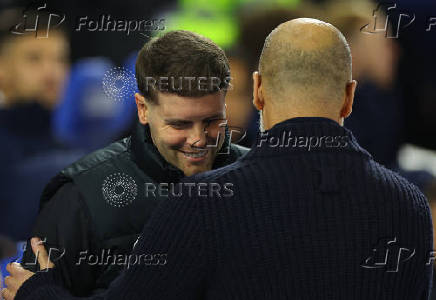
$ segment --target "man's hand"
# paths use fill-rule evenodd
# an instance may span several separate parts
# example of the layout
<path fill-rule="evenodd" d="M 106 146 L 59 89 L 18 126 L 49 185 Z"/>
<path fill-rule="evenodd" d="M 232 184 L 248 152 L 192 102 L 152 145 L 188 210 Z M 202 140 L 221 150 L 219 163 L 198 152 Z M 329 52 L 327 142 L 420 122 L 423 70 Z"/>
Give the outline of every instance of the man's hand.
<path fill-rule="evenodd" d="M 18 290 L 25 281 L 35 274 L 35 273 L 29 271 L 22 268 L 20 264 L 15 262 L 7 265 L 7 271 L 11 274 L 5 278 L 5 283 L 7 287 L 0 292 L 5 300 L 13 300 L 15 297 Z M 54 265 L 49 259 L 47 252 L 39 238 L 32 238 L 31 241 L 32 250 L 36 257 L 40 266 L 40 270 L 48 269 L 54 267 Z"/>

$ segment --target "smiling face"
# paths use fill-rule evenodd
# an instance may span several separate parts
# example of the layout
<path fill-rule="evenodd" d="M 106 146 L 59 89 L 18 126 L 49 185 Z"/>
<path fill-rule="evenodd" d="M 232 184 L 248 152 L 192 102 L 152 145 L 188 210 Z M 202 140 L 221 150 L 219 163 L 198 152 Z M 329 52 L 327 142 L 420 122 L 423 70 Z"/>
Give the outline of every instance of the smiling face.
<path fill-rule="evenodd" d="M 139 119 L 142 124 L 149 124 L 152 139 L 160 154 L 164 157 L 166 161 L 183 171 L 185 176 L 189 176 L 212 169 L 212 166 L 216 156 L 224 141 L 226 119 L 225 106 L 225 94 L 223 90 L 219 92 L 199 97 L 182 97 L 175 94 L 163 93 L 158 92 L 158 104 L 146 102 L 144 97 L 139 94 L 135 95 L 137 105 Z"/>

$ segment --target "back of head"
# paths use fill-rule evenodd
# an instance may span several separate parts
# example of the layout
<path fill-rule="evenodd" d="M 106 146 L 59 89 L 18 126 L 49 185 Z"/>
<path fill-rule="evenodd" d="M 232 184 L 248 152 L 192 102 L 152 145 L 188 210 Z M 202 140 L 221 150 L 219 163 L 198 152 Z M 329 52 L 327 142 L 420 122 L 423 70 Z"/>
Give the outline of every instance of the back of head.
<path fill-rule="evenodd" d="M 315 19 L 301 18 L 289 21 L 280 25 L 269 34 L 265 41 L 259 63 L 259 69 L 266 98 L 276 103 L 285 103 L 289 105 L 314 109 L 335 110 L 340 109 L 344 99 L 346 84 L 352 80 L 351 67 L 351 53 L 348 45 L 343 35 L 332 25 Z"/>

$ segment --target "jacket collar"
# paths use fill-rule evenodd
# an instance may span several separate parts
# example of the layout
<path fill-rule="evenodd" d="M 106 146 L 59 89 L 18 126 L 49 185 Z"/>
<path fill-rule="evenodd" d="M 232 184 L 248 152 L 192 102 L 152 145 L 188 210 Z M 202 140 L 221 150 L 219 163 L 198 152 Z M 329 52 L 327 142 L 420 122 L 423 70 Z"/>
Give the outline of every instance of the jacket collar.
<path fill-rule="evenodd" d="M 131 137 L 131 151 L 133 159 L 143 172 L 157 182 L 175 182 L 181 179 L 184 175 L 182 171 L 169 163 L 163 158 L 152 141 L 150 130 L 148 125 L 143 125 L 138 121 L 137 121 Z"/>
<path fill-rule="evenodd" d="M 283 121 L 273 126 L 271 129 L 257 135 L 256 140 L 251 149 L 250 155 L 259 155 L 289 152 L 299 153 L 306 152 L 333 152 L 346 151 L 357 152 L 365 156 L 372 157 L 369 153 L 358 144 L 351 131 L 330 119 L 321 117 L 298 117 Z"/>

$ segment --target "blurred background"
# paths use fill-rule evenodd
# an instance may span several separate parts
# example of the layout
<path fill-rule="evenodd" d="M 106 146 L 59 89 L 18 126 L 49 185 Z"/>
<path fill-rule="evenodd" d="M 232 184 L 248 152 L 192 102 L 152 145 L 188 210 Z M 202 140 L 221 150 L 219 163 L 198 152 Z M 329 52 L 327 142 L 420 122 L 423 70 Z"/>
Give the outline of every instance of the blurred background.
<path fill-rule="evenodd" d="M 35 1 L 0 0 L 0 255 L 3 274 L 6 262 L 16 259 L 22 251 L 22 243 L 29 235 L 39 207 L 39 198 L 45 185 L 57 172 L 83 155 L 128 135 L 136 120 L 134 65 L 137 51 L 152 37 L 174 29 L 187 29 L 209 37 L 224 49 L 230 60 L 233 89 L 228 92 L 226 100 L 229 125 L 247 133 L 243 138 L 235 137 L 235 142 L 250 147 L 258 129 L 257 116 L 251 103 L 252 86 L 251 75 L 257 68 L 258 59 L 266 36 L 280 23 L 299 17 L 311 17 L 330 22 L 343 32 L 350 45 L 353 56 L 353 76 L 358 82 L 352 116 L 345 121 L 345 126 L 352 130 L 361 145 L 369 151 L 377 161 L 398 172 L 425 192 L 436 217 L 436 71 L 436 2 L 432 0 L 404 0 L 386 3 L 363 0 L 348 1 L 270 0 L 156 0 Z"/>

